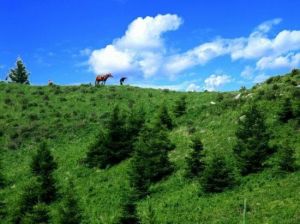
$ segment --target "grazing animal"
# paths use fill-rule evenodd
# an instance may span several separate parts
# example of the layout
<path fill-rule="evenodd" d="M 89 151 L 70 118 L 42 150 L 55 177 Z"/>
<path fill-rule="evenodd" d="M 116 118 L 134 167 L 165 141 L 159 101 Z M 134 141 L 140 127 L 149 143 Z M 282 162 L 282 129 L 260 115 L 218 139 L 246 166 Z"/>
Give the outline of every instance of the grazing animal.
<path fill-rule="evenodd" d="M 111 77 L 113 77 L 111 73 L 107 73 L 107 74 L 98 75 L 96 76 L 95 85 L 99 85 L 100 84 L 105 85 L 107 79 Z"/>
<path fill-rule="evenodd" d="M 120 85 L 123 85 L 124 81 L 128 78 L 125 77 L 122 77 L 120 80 Z"/>

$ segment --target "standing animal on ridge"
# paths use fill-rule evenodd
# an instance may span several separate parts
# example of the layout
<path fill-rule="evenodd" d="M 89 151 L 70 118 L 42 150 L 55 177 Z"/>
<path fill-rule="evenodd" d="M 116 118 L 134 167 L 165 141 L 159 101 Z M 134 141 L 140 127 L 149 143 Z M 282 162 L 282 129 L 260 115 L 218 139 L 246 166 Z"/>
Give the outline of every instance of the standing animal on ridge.
<path fill-rule="evenodd" d="M 108 74 L 104 74 L 98 75 L 96 76 L 95 85 L 99 85 L 100 84 L 105 85 L 107 79 L 111 77 L 113 77 L 111 73 L 106 73 Z"/>
<path fill-rule="evenodd" d="M 120 85 L 123 85 L 124 81 L 128 78 L 125 77 L 122 77 L 120 80 Z"/>

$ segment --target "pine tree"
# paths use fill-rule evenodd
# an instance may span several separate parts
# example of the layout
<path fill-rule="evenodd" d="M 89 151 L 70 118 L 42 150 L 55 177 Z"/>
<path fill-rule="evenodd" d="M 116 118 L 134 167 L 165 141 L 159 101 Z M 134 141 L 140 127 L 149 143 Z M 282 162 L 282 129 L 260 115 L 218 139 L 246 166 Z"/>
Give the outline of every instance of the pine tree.
<path fill-rule="evenodd" d="M 202 180 L 202 185 L 204 192 L 209 192 L 213 193 L 225 191 L 223 190 L 230 188 L 234 185 L 235 181 L 232 171 L 228 166 L 226 163 L 224 158 L 220 156 L 215 155 L 212 160 L 205 168 Z"/>
<path fill-rule="evenodd" d="M 131 152 L 131 148 L 129 147 L 130 143 L 130 139 L 128 139 L 126 132 L 125 119 L 120 113 L 119 107 L 115 106 L 108 122 L 107 129 L 107 134 L 101 134 L 96 143 L 92 145 L 88 151 L 87 156 L 85 160 L 89 167 L 93 167 L 106 168 L 118 163 L 124 159 L 128 157 Z"/>
<path fill-rule="evenodd" d="M 38 203 L 37 205 L 33 206 L 31 213 L 26 213 L 22 221 L 22 224 L 45 224 L 50 223 L 50 219 L 48 206 L 47 205 L 42 203 Z"/>
<path fill-rule="evenodd" d="M 296 170 L 296 165 L 295 150 L 291 147 L 288 145 L 284 146 L 286 147 L 282 146 L 280 148 L 278 154 L 278 165 L 280 170 L 286 172 L 292 172 Z"/>
<path fill-rule="evenodd" d="M 40 146 L 38 150 L 36 155 L 34 155 L 31 165 L 31 169 L 34 175 L 36 175 L 38 179 L 41 183 L 42 189 L 41 201 L 48 204 L 55 200 L 56 194 L 55 179 L 54 181 L 53 173 L 56 169 L 57 165 L 51 153 L 46 144 L 46 143 L 43 142 Z"/>
<path fill-rule="evenodd" d="M 148 126 L 143 129 L 138 138 L 134 146 L 134 154 L 131 163 L 130 181 L 132 186 L 135 190 L 139 198 L 142 198 L 148 194 L 148 189 L 151 183 L 161 180 L 164 177 L 172 172 L 173 168 L 168 158 L 168 151 L 172 150 L 174 146 L 170 141 L 165 130 L 157 127 L 150 127 Z"/>
<path fill-rule="evenodd" d="M 5 179 L 3 173 L 2 175 L 2 171 L 1 160 L 0 161 L 0 189 L 4 187 L 5 185 Z"/>
<path fill-rule="evenodd" d="M 281 109 L 278 115 L 280 121 L 284 123 L 288 122 L 289 120 L 294 118 L 293 110 L 291 100 L 288 98 L 286 98 L 283 102 L 281 108 Z"/>
<path fill-rule="evenodd" d="M 194 136 L 192 140 L 193 144 L 192 145 L 192 150 L 190 154 L 186 159 L 187 166 L 186 171 L 186 176 L 190 178 L 197 177 L 199 177 L 201 173 L 204 169 L 203 154 L 203 145 L 199 137 L 195 136 Z"/>
<path fill-rule="evenodd" d="M 68 188 L 65 194 L 64 193 L 64 197 L 62 205 L 59 211 L 59 223 L 64 224 L 80 224 L 82 221 L 82 211 L 79 206 L 76 198 L 75 197 L 73 190 L 74 188 L 73 182 L 70 181 L 69 184 Z"/>
<path fill-rule="evenodd" d="M 142 107 L 131 111 L 130 115 L 128 116 L 127 127 L 126 126 L 127 140 L 128 144 L 126 147 L 130 148 L 128 150 L 131 154 L 135 142 L 138 136 L 144 125 L 145 121 L 145 113 Z"/>
<path fill-rule="evenodd" d="M 256 105 L 251 105 L 244 115 L 244 119 L 239 121 L 238 128 L 236 132 L 237 142 L 233 149 L 236 158 L 241 170 L 241 173 L 244 175 L 261 170 L 264 162 L 267 158 L 272 152 L 268 144 L 270 136 L 267 131 L 263 116 L 259 110 L 257 109 Z"/>
<path fill-rule="evenodd" d="M 20 58 L 18 58 L 16 64 L 16 68 L 11 70 L 8 76 L 12 81 L 13 82 L 24 84 L 29 84 L 29 82 L 28 78 L 29 74 L 26 70 L 25 66 Z"/>
<path fill-rule="evenodd" d="M 0 220 L 4 220 L 5 216 L 7 215 L 6 208 L 6 204 L 2 198 L 0 198 Z"/>
<path fill-rule="evenodd" d="M 166 103 L 162 104 L 158 113 L 158 116 L 156 121 L 156 125 L 160 126 L 164 126 L 166 129 L 171 130 L 173 127 L 173 123 L 172 119 L 169 114 L 167 108 L 165 104 Z"/>
<path fill-rule="evenodd" d="M 133 188 L 132 190 L 131 188 L 130 192 L 128 192 L 125 198 L 124 202 L 122 206 L 122 213 L 119 222 L 121 224 L 136 224 L 140 223 L 139 220 L 137 213 L 136 206 L 138 198 L 136 193 Z"/>
<path fill-rule="evenodd" d="M 34 207 L 36 205 L 41 201 L 42 190 L 40 182 L 36 181 L 38 180 L 34 178 L 32 178 L 29 182 L 24 188 L 23 192 L 19 200 L 18 204 L 17 209 L 13 217 L 12 223 L 16 224 L 20 224 L 23 223 L 25 217 L 29 214 L 33 213 Z"/>
<path fill-rule="evenodd" d="M 174 113 L 176 117 L 179 117 L 185 114 L 186 112 L 186 98 L 187 97 L 183 96 L 177 101 L 176 102 L 174 109 Z"/>

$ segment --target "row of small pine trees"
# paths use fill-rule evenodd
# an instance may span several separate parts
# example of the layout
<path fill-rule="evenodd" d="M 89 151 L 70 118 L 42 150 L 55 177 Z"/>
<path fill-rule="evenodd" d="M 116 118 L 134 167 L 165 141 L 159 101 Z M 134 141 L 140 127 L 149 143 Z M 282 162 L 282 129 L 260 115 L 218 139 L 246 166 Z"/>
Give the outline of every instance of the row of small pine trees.
<path fill-rule="evenodd" d="M 37 153 L 33 156 L 30 168 L 32 176 L 28 181 L 27 185 L 24 187 L 10 221 L 10 223 L 19 224 L 42 224 L 51 223 L 50 210 L 49 206 L 54 202 L 58 201 L 62 196 L 58 192 L 57 185 L 53 173 L 57 169 L 57 165 L 47 145 L 43 142 L 39 147 Z M 64 193 L 63 199 L 60 199 L 60 206 L 58 213 L 59 215 L 57 222 L 63 224 L 72 224 L 81 223 L 82 215 L 73 191 L 74 187 L 72 182 L 70 179 L 67 190 Z M 8 215 L 5 211 L 5 204 L 1 199 L 0 204 L 0 219 L 4 219 L 4 217 Z M 5 187 L 5 181 L 3 177 L 0 177 L 0 187 Z"/>
<path fill-rule="evenodd" d="M 173 122 L 165 105 L 162 105 L 156 117 L 152 121 L 145 122 L 145 114 L 141 111 L 132 112 L 128 118 L 121 116 L 119 108 L 115 107 L 109 120 L 107 125 L 108 131 L 106 134 L 102 134 L 98 141 L 89 149 L 85 162 L 92 167 L 107 168 L 127 158 L 131 157 L 129 171 L 130 189 L 124 201 L 123 208 L 123 212 L 120 218 L 120 223 L 139 223 L 136 208 L 137 202 L 149 195 L 149 188 L 151 184 L 156 182 L 171 174 L 174 168 L 168 157 L 168 153 L 175 148 L 168 137 L 168 131 L 173 128 Z M 271 137 L 267 129 L 264 117 L 255 104 L 252 104 L 239 121 L 237 132 L 236 131 L 237 142 L 233 149 L 234 156 L 239 170 L 242 175 L 258 172 L 264 168 L 264 163 L 275 151 L 268 145 Z M 220 155 L 215 155 L 207 164 L 203 149 L 203 145 L 199 136 L 195 135 L 192 138 L 192 151 L 186 160 L 186 176 L 190 178 L 196 178 L 200 180 L 201 187 L 205 193 L 221 192 L 234 186 L 237 181 L 233 169 L 228 163 L 225 158 Z M 278 151 L 278 162 L 279 168 L 283 171 L 295 171 L 295 165 L 294 150 L 287 146 L 281 146 Z M 181 111 L 176 116 L 184 115 L 186 108 L 185 98 L 181 98 L 176 104 L 175 111 Z M 289 116 L 290 110 L 282 109 L 279 115 L 279 121 L 285 122 L 294 117 Z M 280 117 L 287 117 L 284 121 Z"/>
<path fill-rule="evenodd" d="M 172 164 L 169 160 L 168 153 L 176 147 L 171 142 L 168 137 L 168 131 L 174 127 L 172 119 L 167 109 L 166 105 L 163 104 L 152 120 L 146 121 L 143 109 L 136 109 L 126 116 L 121 112 L 118 106 L 114 107 L 106 126 L 106 132 L 100 134 L 97 141 L 90 148 L 84 161 L 90 167 L 107 168 L 112 166 L 127 158 L 131 158 L 128 174 L 130 182 L 130 189 L 126 194 L 123 205 L 123 212 L 120 218 L 120 223 L 131 223 L 129 224 L 140 223 L 136 213 L 136 203 L 142 199 L 149 195 L 149 188 L 152 183 L 159 181 L 171 173 L 174 169 Z M 184 96 L 176 102 L 174 109 L 174 114 L 177 118 L 181 116 L 186 112 L 186 101 Z"/>

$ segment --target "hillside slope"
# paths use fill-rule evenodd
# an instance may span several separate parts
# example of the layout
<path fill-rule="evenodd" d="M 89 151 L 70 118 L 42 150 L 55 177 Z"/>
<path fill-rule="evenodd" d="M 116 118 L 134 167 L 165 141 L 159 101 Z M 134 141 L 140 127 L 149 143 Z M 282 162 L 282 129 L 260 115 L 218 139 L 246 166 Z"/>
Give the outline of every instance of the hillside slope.
<path fill-rule="evenodd" d="M 127 86 L 102 86 L 98 87 L 88 86 L 31 86 L 0 83 L 0 131 L 1 169 L 7 182 L 5 187 L 1 192 L 1 196 L 7 206 L 6 215 L 0 223 L 8 223 L 14 211 L 23 188 L 31 177 L 29 165 L 39 143 L 46 140 L 58 164 L 58 169 L 54 172 L 58 187 L 63 193 L 69 178 L 74 181 L 74 191 L 84 212 L 85 223 L 116 223 L 120 214 L 122 198 L 128 187 L 127 171 L 130 159 L 105 170 L 86 168 L 81 161 L 85 156 L 89 145 L 95 141 L 100 130 L 104 128 L 112 107 L 117 104 L 126 112 L 135 107 L 144 106 L 147 119 L 152 119 L 160 105 L 164 102 L 172 113 L 176 100 L 185 94 L 187 103 L 187 113 L 179 118 L 173 117 L 177 127 L 168 134 L 177 148 L 169 153 L 171 161 L 175 164 L 175 170 L 172 175 L 151 187 L 151 196 L 138 203 L 138 213 L 144 223 L 152 211 L 157 223 L 242 223 L 243 201 L 247 200 L 248 209 L 246 215 L 247 223 L 300 223 L 300 171 L 288 174 L 279 174 L 273 166 L 274 160 L 273 156 L 268 162 L 269 166 L 262 172 L 239 178 L 239 184 L 233 189 L 222 193 L 206 195 L 200 192 L 198 182 L 187 180 L 184 176 L 185 158 L 190 150 L 191 136 L 193 132 L 198 132 L 202 139 L 208 160 L 213 153 L 223 154 L 231 165 L 235 164 L 232 153 L 232 148 L 236 141 L 235 134 L 238 119 L 242 116 L 245 106 L 251 101 L 255 101 L 265 116 L 268 129 L 272 135 L 271 145 L 287 141 L 296 151 L 297 162 L 300 166 L 300 131 L 297 119 L 292 120 L 285 124 L 279 124 L 277 116 L 282 100 L 287 97 L 292 99 L 295 110 L 300 100 L 300 74 L 298 70 L 293 73 L 269 79 L 264 83 L 256 86 L 249 90 L 242 89 L 238 92 L 216 93 L 218 92 L 185 93 L 163 90 L 143 89 Z M 59 201 L 51 205 L 51 216 L 56 220 Z"/>

